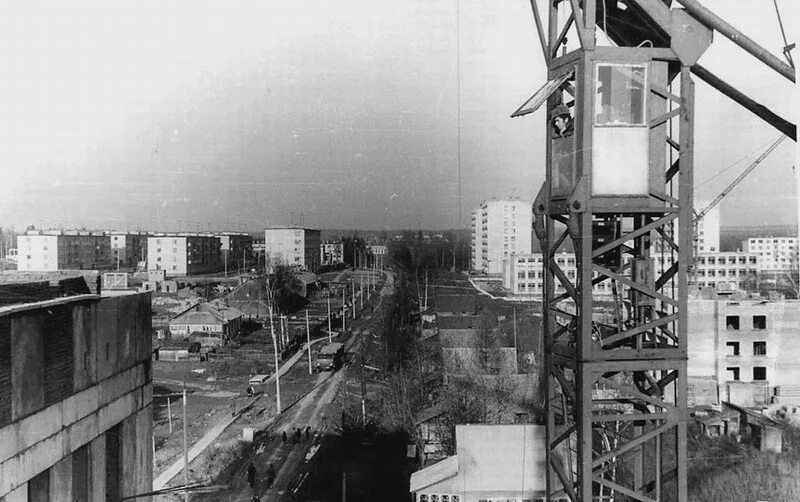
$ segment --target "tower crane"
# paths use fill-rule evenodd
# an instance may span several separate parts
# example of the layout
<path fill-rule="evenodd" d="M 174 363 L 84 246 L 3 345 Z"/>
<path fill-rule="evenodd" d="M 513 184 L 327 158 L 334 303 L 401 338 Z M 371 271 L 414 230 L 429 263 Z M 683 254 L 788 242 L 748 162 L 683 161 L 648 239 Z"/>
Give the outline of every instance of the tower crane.
<path fill-rule="evenodd" d="M 704 208 L 698 214 L 696 211 L 693 221 L 693 256 L 696 261 L 699 253 L 699 222 L 715 207 L 742 181 L 764 160 L 772 153 L 787 136 L 781 134 L 768 146 L 764 152 L 760 155 L 746 168 L 718 195 Z M 696 283 L 696 267 L 692 266 L 691 271 L 690 283 Z"/>

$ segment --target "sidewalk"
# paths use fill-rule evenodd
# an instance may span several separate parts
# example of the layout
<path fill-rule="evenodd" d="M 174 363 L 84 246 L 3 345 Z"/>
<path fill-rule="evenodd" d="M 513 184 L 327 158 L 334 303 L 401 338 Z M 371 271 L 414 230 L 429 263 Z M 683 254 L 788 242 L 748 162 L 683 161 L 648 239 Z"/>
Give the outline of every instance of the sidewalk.
<path fill-rule="evenodd" d="M 196 458 L 211 444 L 216 440 L 223 431 L 239 418 L 241 414 L 252 406 L 256 402 L 263 396 L 258 396 L 249 401 L 246 405 L 241 408 L 236 415 L 228 416 L 223 420 L 216 424 L 201 438 L 193 445 L 189 448 L 188 455 L 189 465 Z M 181 457 L 153 480 L 153 490 L 161 490 L 184 469 L 184 460 L 182 454 Z M 283 376 L 298 360 L 306 355 L 306 351 L 308 347 L 308 342 L 297 352 L 280 367 L 277 374 Z M 327 341 L 327 337 L 311 340 L 311 346 L 322 341 Z M 272 374 L 265 384 L 274 383 L 275 378 L 275 374 Z"/>

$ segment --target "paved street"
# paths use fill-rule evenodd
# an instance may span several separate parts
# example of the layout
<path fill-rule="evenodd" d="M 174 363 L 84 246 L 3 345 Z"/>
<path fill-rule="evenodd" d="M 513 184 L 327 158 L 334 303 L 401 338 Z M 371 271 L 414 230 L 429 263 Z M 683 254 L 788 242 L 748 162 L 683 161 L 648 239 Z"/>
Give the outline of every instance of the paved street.
<path fill-rule="evenodd" d="M 258 445 L 252 461 L 258 472 L 258 480 L 255 491 L 263 502 L 290 499 L 293 491 L 297 491 L 307 476 L 306 466 L 339 418 L 330 416 L 328 409 L 335 398 L 342 384 L 344 372 L 340 370 L 334 373 L 327 372 L 314 375 L 316 380 L 313 390 L 302 399 L 288 408 L 270 429 L 269 437 Z M 247 482 L 247 472 L 248 462 L 244 462 L 237 474 L 228 493 L 218 493 L 193 500 L 247 501 L 252 499 L 253 493 Z M 359 349 L 366 333 L 370 332 L 375 328 L 376 320 L 369 309 L 365 309 L 365 314 L 358 317 L 352 324 L 352 334 L 345 343 L 346 361 L 352 361 L 354 355 Z M 387 272 L 387 278 L 381 291 L 381 297 L 390 293 L 393 288 L 393 275 Z M 275 480 L 271 487 L 267 483 L 267 471 L 270 465 L 275 472 Z M 303 431 L 299 442 L 292 439 L 295 427 Z M 287 442 L 283 441 L 281 433 L 287 432 Z M 312 428 L 308 439 L 305 433 L 307 427 Z"/>

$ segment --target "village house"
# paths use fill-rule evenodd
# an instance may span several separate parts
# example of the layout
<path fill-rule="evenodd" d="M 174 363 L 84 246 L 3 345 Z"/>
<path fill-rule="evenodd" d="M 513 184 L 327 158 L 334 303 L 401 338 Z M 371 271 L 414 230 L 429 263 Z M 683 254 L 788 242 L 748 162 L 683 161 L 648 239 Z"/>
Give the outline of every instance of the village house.
<path fill-rule="evenodd" d="M 200 343 L 204 346 L 222 346 L 233 336 L 240 331 L 243 315 L 238 309 L 228 307 L 220 303 L 205 302 L 193 305 L 170 319 L 169 326 L 170 333 L 173 338 L 187 338 Z"/>

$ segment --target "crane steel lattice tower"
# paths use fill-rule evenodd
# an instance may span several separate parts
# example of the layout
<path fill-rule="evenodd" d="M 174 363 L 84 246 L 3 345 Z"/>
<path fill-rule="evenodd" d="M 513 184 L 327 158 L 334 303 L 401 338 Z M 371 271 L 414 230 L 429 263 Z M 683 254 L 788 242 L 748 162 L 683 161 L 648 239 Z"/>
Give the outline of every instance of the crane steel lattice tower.
<path fill-rule="evenodd" d="M 792 138 L 796 127 L 741 93 L 696 63 L 711 43 L 713 27 L 793 81 L 795 69 L 769 59 L 763 50 L 691 0 L 677 0 L 688 9 L 672 9 L 670 0 L 548 0 L 548 25 L 546 34 L 535 0 L 530 0 L 548 71 L 548 82 L 511 116 L 525 115 L 545 104 L 548 134 L 545 181 L 534 203 L 534 229 L 544 255 L 543 329 L 545 340 L 548 498 L 587 502 L 596 500 L 687 501 L 687 278 L 692 258 L 694 123 L 694 74 Z M 565 272 L 560 252 L 568 250 L 574 248 L 576 273 Z M 580 48 L 566 52 L 566 35 L 574 28 Z M 600 302 L 592 293 L 599 287 L 612 292 L 612 301 Z M 600 28 L 615 46 L 596 45 L 596 28 Z M 567 22 L 559 26 L 559 7 Z"/>

